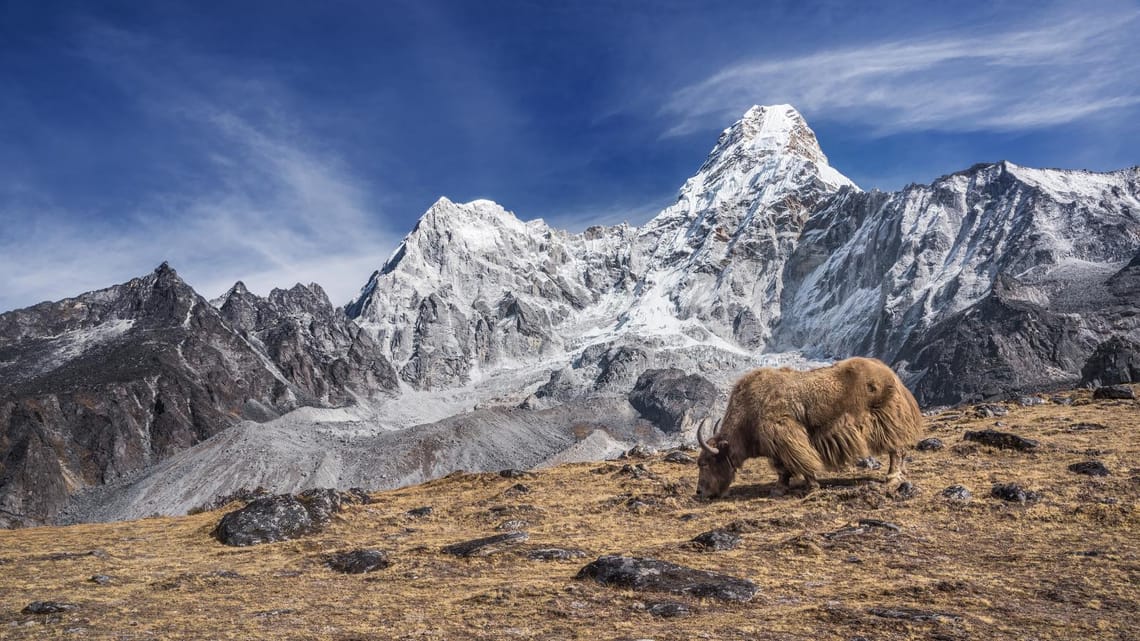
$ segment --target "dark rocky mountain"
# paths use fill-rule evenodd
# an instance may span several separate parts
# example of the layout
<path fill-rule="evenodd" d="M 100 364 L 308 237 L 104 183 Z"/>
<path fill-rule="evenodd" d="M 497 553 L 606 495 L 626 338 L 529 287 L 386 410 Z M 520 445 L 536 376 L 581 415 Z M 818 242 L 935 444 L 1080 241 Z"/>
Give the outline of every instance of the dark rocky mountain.
<path fill-rule="evenodd" d="M 200 442 L 244 419 L 265 420 L 302 405 L 342 402 L 356 388 L 373 392 L 395 386 L 391 366 L 373 351 L 370 339 L 333 310 L 321 291 L 301 287 L 261 300 L 235 285 L 228 310 L 219 311 L 187 285 L 165 262 L 150 275 L 113 287 L 0 315 L 0 526 L 40 522 L 53 516 L 74 491 L 120 479 Z"/>

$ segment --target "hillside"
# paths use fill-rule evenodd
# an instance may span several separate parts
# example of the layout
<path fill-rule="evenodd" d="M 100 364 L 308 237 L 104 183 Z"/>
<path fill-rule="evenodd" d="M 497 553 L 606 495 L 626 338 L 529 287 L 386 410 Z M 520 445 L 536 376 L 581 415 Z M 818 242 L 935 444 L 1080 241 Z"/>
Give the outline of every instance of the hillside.
<path fill-rule="evenodd" d="M 1007 403 L 1008 414 L 993 417 L 993 408 L 962 407 L 927 418 L 927 435 L 943 441 L 943 449 L 912 452 L 908 473 L 918 493 L 910 498 L 888 497 L 861 481 L 862 469 L 825 477 L 823 490 L 804 498 L 768 499 L 775 475 L 760 461 L 749 461 L 728 497 L 708 504 L 693 499 L 697 466 L 666 461 L 662 454 L 643 459 L 564 465 L 510 479 L 495 473 L 456 474 L 421 485 L 372 494 L 372 504 L 349 506 L 321 533 L 297 540 L 242 548 L 223 546 L 209 535 L 227 508 L 185 517 L 0 532 L 0 637 L 7 639 L 503 639 L 696 639 L 1134 639 L 1134 615 L 1140 608 L 1140 424 L 1135 400 L 1092 400 L 1088 391 L 1075 391 L 1038 404 Z M 650 557 L 752 580 L 760 591 L 748 602 L 733 602 L 615 588 L 574 578 L 583 566 L 604 554 Z M 441 552 L 445 545 L 502 532 L 498 526 L 513 519 L 530 539 L 485 557 L 460 558 Z M 384 550 L 392 565 L 368 574 L 338 574 L 324 565 L 324 554 L 360 548 Z M 999 449 L 964 440 L 965 431 L 995 428 L 1040 442 L 1034 451 Z M 741 544 L 730 551 L 701 551 L 687 542 L 716 527 L 736 530 Z M 1016 483 L 1040 496 L 1023 504 L 990 497 L 994 483 Z M 553 561 L 530 560 L 527 553 L 552 546 L 582 549 L 585 557 Z M 78 606 L 57 614 L 23 614 L 29 603 L 50 600 Z M 1068 466 L 1092 460 L 1103 462 L 1110 475 L 1097 477 L 1075 474 Z M 656 616 L 647 608 L 666 600 L 690 611 L 673 619 Z M 942 496 L 943 488 L 960 484 L 974 494 L 969 501 Z M 416 518 L 408 510 L 431 505 L 432 513 Z"/>

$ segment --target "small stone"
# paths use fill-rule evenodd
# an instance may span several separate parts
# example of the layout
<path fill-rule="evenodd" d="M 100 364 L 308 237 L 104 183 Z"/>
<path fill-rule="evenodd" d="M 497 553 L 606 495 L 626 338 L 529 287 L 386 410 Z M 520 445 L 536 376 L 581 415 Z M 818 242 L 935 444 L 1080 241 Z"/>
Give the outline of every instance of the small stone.
<path fill-rule="evenodd" d="M 856 468 L 871 470 L 879 470 L 882 466 L 881 462 L 873 456 L 869 456 L 859 459 L 856 463 Z"/>
<path fill-rule="evenodd" d="M 895 490 L 893 494 L 896 498 L 907 499 L 913 498 L 919 495 L 919 489 L 909 481 L 903 481 Z"/>
<path fill-rule="evenodd" d="M 587 555 L 583 550 L 577 549 L 549 548 L 534 549 L 528 553 L 527 558 L 531 560 L 553 561 L 558 560 L 569 560 L 583 558 Z"/>
<path fill-rule="evenodd" d="M 111 576 L 102 574 L 96 574 L 89 578 L 89 582 L 92 582 L 101 585 L 107 585 L 113 582 L 114 579 Z"/>
<path fill-rule="evenodd" d="M 528 473 L 519 469 L 509 468 L 509 469 L 500 470 L 499 474 L 501 477 L 509 479 L 528 477 Z"/>
<path fill-rule="evenodd" d="M 1128 385 L 1113 385 L 1096 388 L 1093 393 L 1093 399 L 1135 399 L 1136 395 L 1132 387 Z"/>
<path fill-rule="evenodd" d="M 646 611 L 652 615 L 663 618 L 671 618 L 685 616 L 691 613 L 690 609 L 687 605 L 677 602 L 666 601 L 662 602 L 650 602 L 645 604 Z"/>
<path fill-rule="evenodd" d="M 737 547 L 741 541 L 741 537 L 733 533 L 723 530 L 718 529 L 705 532 L 693 538 L 691 542 L 698 546 L 707 550 L 718 551 L 724 551 L 731 550 Z"/>
<path fill-rule="evenodd" d="M 621 458 L 632 459 L 645 459 L 653 456 L 657 453 L 653 448 L 642 444 L 638 444 L 633 447 L 622 454 Z"/>
<path fill-rule="evenodd" d="M 1023 407 L 1028 407 L 1040 405 L 1044 404 L 1045 400 L 1039 397 L 1035 396 L 1023 396 L 1018 399 L 1018 404 Z"/>
<path fill-rule="evenodd" d="M 921 440 L 917 443 L 916 448 L 921 451 L 935 451 L 943 449 L 944 445 L 941 439 L 932 437 Z"/>
<path fill-rule="evenodd" d="M 672 451 L 662 459 L 667 462 L 679 464 L 691 464 L 695 463 L 695 459 L 681 451 Z"/>
<path fill-rule="evenodd" d="M 505 521 L 496 526 L 496 529 L 502 531 L 516 531 L 524 529 L 529 526 L 529 522 L 519 519 L 515 519 L 511 520 Z"/>
<path fill-rule="evenodd" d="M 901 532 L 902 527 L 896 524 L 878 519 L 867 518 L 863 518 L 858 520 L 858 525 L 864 527 L 872 527 L 886 529 L 895 532 Z"/>
<path fill-rule="evenodd" d="M 508 488 L 507 492 L 514 494 L 523 494 L 528 493 L 531 491 L 530 487 L 522 483 L 518 483 Z"/>
<path fill-rule="evenodd" d="M 409 516 L 416 518 L 420 518 L 428 516 L 433 513 L 433 506 L 422 506 L 424 507 L 415 508 L 407 511 L 406 514 Z"/>
<path fill-rule="evenodd" d="M 476 556 L 485 556 L 496 553 L 509 546 L 529 540 L 528 532 L 516 531 L 457 543 L 446 546 L 441 550 L 445 553 L 465 558 Z"/>
<path fill-rule="evenodd" d="M 1027 490 L 1016 484 L 996 484 L 992 487 L 991 496 L 1007 501 L 1012 502 L 1026 503 L 1035 501 L 1040 498 L 1040 493 Z"/>
<path fill-rule="evenodd" d="M 878 607 L 874 607 L 867 610 L 871 614 L 882 618 L 899 619 L 927 622 L 928 621 L 957 621 L 961 619 L 960 615 L 949 613 L 928 611 L 907 607 L 884 608 Z"/>
<path fill-rule="evenodd" d="M 22 613 L 38 615 L 47 614 L 54 614 L 64 612 L 78 608 L 77 604 L 51 601 L 35 601 L 23 608 Z"/>
<path fill-rule="evenodd" d="M 325 557 L 325 564 L 331 569 L 338 572 L 349 574 L 362 574 L 389 567 L 391 563 L 386 552 L 377 550 L 359 549 L 347 552 L 332 554 Z"/>
<path fill-rule="evenodd" d="M 1009 411 L 1006 407 L 994 404 L 983 404 L 975 407 L 974 409 L 976 417 L 984 418 L 1005 416 Z"/>
<path fill-rule="evenodd" d="M 1068 468 L 1071 472 L 1084 475 L 1101 477 L 1110 475 L 1109 471 L 1103 463 L 1099 461 L 1087 461 L 1069 465 Z"/>
<path fill-rule="evenodd" d="M 941 491 L 941 496 L 954 500 L 958 500 L 965 501 L 970 499 L 972 495 L 968 489 L 961 485 L 952 485 Z"/>
<path fill-rule="evenodd" d="M 1035 440 L 1026 438 L 1010 433 L 989 429 L 977 431 L 966 431 L 963 435 L 964 440 L 976 442 L 1000 449 L 1011 449 L 1021 451 L 1035 451 L 1039 446 L 1039 442 Z"/>
<path fill-rule="evenodd" d="M 1074 400 L 1070 397 L 1058 395 L 1053 395 L 1055 396 L 1050 397 L 1050 402 L 1055 404 L 1066 405 L 1072 405 Z"/>
<path fill-rule="evenodd" d="M 1066 431 L 1071 432 L 1098 431 L 1108 429 L 1108 426 L 1099 423 L 1081 422 L 1080 423 L 1076 423 L 1068 427 Z"/>

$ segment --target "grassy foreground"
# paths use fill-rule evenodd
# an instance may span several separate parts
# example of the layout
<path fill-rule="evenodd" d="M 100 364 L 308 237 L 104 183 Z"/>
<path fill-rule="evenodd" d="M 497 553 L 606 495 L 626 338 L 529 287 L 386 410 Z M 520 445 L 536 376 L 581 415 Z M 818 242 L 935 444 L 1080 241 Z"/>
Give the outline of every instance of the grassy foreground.
<path fill-rule="evenodd" d="M 943 450 L 912 452 L 908 473 L 919 494 L 908 499 L 886 497 L 857 470 L 823 477 L 824 489 L 805 498 L 768 499 L 775 476 L 762 460 L 749 461 L 728 498 L 706 504 L 693 499 L 697 467 L 655 457 L 639 461 L 651 474 L 621 471 L 626 461 L 568 465 L 511 480 L 496 474 L 457 474 L 424 485 L 374 494 L 375 504 L 349 507 L 323 533 L 295 541 L 242 548 L 225 547 L 209 536 L 223 511 L 122 523 L 0 531 L 0 639 L 620 639 L 1135 639 L 1140 637 L 1140 415 L 1135 401 L 1091 401 L 1084 391 L 1071 393 L 1075 405 L 1009 406 L 1006 417 L 978 418 L 970 407 L 927 418 L 927 435 L 943 440 Z M 623 590 L 573 579 L 581 567 L 603 553 L 651 557 L 750 579 L 761 588 L 755 600 L 743 604 Z M 525 520 L 530 541 L 490 556 L 464 559 L 440 553 L 443 545 L 500 532 L 495 527 L 510 520 Z M 390 552 L 392 567 L 363 575 L 340 575 L 323 565 L 323 554 L 368 547 Z M 963 441 L 962 432 L 995 426 L 1041 442 L 1036 452 L 1000 450 Z M 743 541 L 732 551 L 703 552 L 687 543 L 696 534 L 732 525 Z M 1042 494 L 1037 502 L 1020 505 L 989 497 L 993 483 L 1016 483 Z M 529 561 L 526 551 L 551 546 L 583 549 L 588 557 L 569 561 Z M 691 607 L 689 616 L 661 619 L 645 611 L 646 602 L 675 600 Z M 47 600 L 74 603 L 77 609 L 45 616 L 20 613 L 30 602 Z M 1105 478 L 1070 473 L 1068 465 L 1096 458 L 1112 472 Z M 959 483 L 974 493 L 969 502 L 946 499 L 940 491 Z M 900 526 L 843 530 L 869 517 Z M 430 504 L 433 514 L 416 519 L 405 512 Z M 105 586 L 88 580 L 95 574 L 113 577 Z M 1099 424 L 1104 429 L 1072 429 L 1079 423 Z"/>

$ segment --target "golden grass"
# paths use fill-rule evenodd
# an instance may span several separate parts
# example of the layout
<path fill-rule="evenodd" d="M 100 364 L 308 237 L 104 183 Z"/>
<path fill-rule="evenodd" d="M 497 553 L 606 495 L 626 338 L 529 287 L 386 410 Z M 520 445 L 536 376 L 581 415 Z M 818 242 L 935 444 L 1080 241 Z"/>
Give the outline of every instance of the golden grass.
<path fill-rule="evenodd" d="M 243 548 L 224 547 L 208 535 L 224 511 L 123 523 L 0 531 L 0 639 L 330 639 L 853 639 L 1130 639 L 1139 636 L 1140 570 L 1137 499 L 1140 494 L 1140 419 L 1133 401 L 1088 402 L 1087 392 L 1076 392 L 1077 406 L 1011 407 L 1008 417 L 981 419 L 958 409 L 927 419 L 927 435 L 943 439 L 945 450 L 913 453 L 908 473 L 921 493 L 908 501 L 886 497 L 854 472 L 824 479 L 824 489 L 805 498 L 768 499 L 775 476 L 762 461 L 750 461 L 727 499 L 705 504 L 692 499 L 697 468 L 651 459 L 643 463 L 657 477 L 636 479 L 620 471 L 622 462 L 567 465 L 515 480 L 492 474 L 459 474 L 418 486 L 375 494 L 372 505 L 350 507 L 322 534 L 294 541 Z M 673 595 L 635 593 L 572 578 L 583 565 L 600 555 L 613 553 L 653 557 L 752 579 L 762 591 L 751 603 L 732 604 Z M 459 559 L 439 552 L 443 545 L 497 533 L 497 524 L 514 518 L 529 521 L 530 542 L 490 557 Z M 322 565 L 322 554 L 364 547 L 387 550 L 394 565 L 365 575 L 339 575 Z M 1005 429 L 1043 442 L 1036 454 L 1001 451 L 962 442 L 962 431 L 992 426 L 999 420 Z M 694 535 L 736 522 L 744 540 L 733 552 L 699 552 L 685 545 Z M 1016 482 L 1044 494 L 1036 505 L 1010 504 L 987 496 L 994 482 Z M 525 550 L 546 546 L 577 547 L 589 553 L 586 559 L 549 562 L 527 560 Z M 824 536 L 864 517 L 898 523 L 901 533 L 879 528 L 839 539 Z M 644 603 L 659 600 L 682 601 L 694 610 L 687 618 L 658 619 L 644 611 Z M 1113 475 L 1091 479 L 1068 472 L 1067 465 L 1088 459 L 1092 449 Z M 908 608 L 951 615 L 928 622 L 873 615 L 872 608 Z M 57 615 L 26 615 L 20 609 L 38 599 L 76 603 L 80 608 Z M 962 505 L 938 494 L 953 483 L 967 486 L 975 499 Z M 1106 430 L 1070 432 L 1074 422 L 1102 422 Z M 424 505 L 434 506 L 434 514 L 416 520 L 405 512 Z M 116 578 L 109 586 L 88 581 L 96 573 Z M 527 494 L 508 491 L 520 481 L 531 488 Z M 55 558 L 49 555 L 95 551 L 100 554 Z M 647 504 L 631 510 L 630 498 Z"/>

